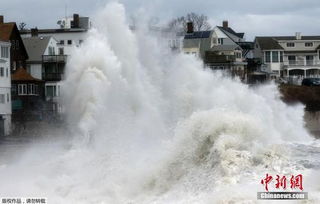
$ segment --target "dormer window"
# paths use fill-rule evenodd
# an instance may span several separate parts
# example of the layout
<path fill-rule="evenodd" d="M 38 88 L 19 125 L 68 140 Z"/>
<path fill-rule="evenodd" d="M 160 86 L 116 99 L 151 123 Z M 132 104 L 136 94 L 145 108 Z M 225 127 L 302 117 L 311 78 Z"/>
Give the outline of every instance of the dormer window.
<path fill-rule="evenodd" d="M 287 42 L 287 47 L 295 47 L 295 43 L 291 42 L 289 42 L 288 44 Z"/>
<path fill-rule="evenodd" d="M 305 47 L 313 47 L 313 43 L 311 42 L 306 42 L 305 45 Z"/>
<path fill-rule="evenodd" d="M 223 45 L 223 38 L 218 38 L 218 43 L 219 45 Z"/>

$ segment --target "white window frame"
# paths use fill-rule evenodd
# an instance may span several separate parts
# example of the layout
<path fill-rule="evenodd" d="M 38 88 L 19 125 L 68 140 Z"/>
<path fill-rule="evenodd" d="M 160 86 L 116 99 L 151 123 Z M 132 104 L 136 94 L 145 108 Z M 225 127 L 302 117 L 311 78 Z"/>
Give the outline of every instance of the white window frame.
<path fill-rule="evenodd" d="M 305 47 L 313 47 L 313 42 L 305 42 Z"/>
<path fill-rule="evenodd" d="M 286 45 L 288 47 L 295 47 L 295 43 L 293 42 L 287 42 Z M 289 46 L 289 45 L 293 45 L 294 46 Z"/>
<path fill-rule="evenodd" d="M 5 46 L 1 46 L 1 58 L 9 58 L 9 47 Z"/>
<path fill-rule="evenodd" d="M 28 95 L 28 91 L 27 93 L 28 89 L 27 84 L 18 84 L 18 95 Z M 21 86 L 21 91 L 20 89 Z"/>

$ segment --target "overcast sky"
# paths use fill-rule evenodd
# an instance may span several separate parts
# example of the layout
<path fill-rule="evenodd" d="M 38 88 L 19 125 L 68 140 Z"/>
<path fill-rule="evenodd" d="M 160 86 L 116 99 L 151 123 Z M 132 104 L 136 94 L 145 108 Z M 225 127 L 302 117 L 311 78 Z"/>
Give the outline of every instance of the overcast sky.
<path fill-rule="evenodd" d="M 144 10 L 148 12 L 148 15 L 159 18 L 161 22 L 165 22 L 171 18 L 187 14 L 189 12 L 193 12 L 207 15 L 212 26 L 221 25 L 223 20 L 229 20 L 229 26 L 238 32 L 245 32 L 248 40 L 252 40 L 254 36 L 271 35 L 292 35 L 296 32 L 302 32 L 302 35 L 320 35 L 320 0 L 118 0 L 125 5 L 128 16 L 133 15 L 138 11 Z M 25 22 L 28 28 L 37 26 L 39 28 L 56 28 L 58 20 L 67 14 L 68 16 L 78 12 L 82 16 L 93 16 L 97 10 L 110 0 L 0 0 L 0 15 L 5 15 L 5 21 Z"/>

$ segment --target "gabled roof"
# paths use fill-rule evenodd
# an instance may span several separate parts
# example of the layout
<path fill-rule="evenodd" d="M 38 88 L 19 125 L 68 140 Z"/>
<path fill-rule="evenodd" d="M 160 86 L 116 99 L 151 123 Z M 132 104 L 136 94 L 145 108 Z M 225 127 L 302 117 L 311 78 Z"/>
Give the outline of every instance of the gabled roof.
<path fill-rule="evenodd" d="M 230 33 L 240 38 L 243 38 L 244 37 L 244 33 L 239 33 L 235 32 L 232 28 L 228 27 L 218 26 L 217 27 L 225 33 L 226 32 Z"/>
<path fill-rule="evenodd" d="M 35 81 L 39 82 L 43 80 L 37 79 L 33 77 L 23 68 L 18 68 L 11 77 L 12 77 L 12 81 Z"/>
<path fill-rule="evenodd" d="M 211 33 L 211 31 L 195 31 L 197 32 L 189 33 L 186 34 L 184 39 L 194 39 L 205 38 L 209 38 Z"/>
<path fill-rule="evenodd" d="M 21 43 L 19 46 L 21 50 L 22 49 L 23 54 L 25 54 L 26 59 L 28 59 L 28 55 L 26 49 L 24 45 L 18 29 L 16 25 L 16 23 L 12 22 L 8 22 L 10 23 L 0 23 L 0 40 L 9 42 L 13 32 L 16 32 L 17 34 L 16 39 L 17 39 L 22 42 Z"/>
<path fill-rule="evenodd" d="M 297 40 L 296 37 L 297 36 L 274 36 L 273 38 L 277 40 Z M 301 36 L 301 40 L 320 40 L 320 36 Z"/>
<path fill-rule="evenodd" d="M 44 53 L 47 47 L 51 37 L 47 36 L 43 37 L 36 37 L 24 38 L 23 41 L 24 44 L 28 53 L 29 57 L 28 61 L 36 61 L 41 62 L 42 60 L 42 55 L 44 55 Z"/>
<path fill-rule="evenodd" d="M 9 41 L 10 39 L 10 37 L 15 25 L 15 23 L 0 23 L 0 40 L 5 41 Z"/>
<path fill-rule="evenodd" d="M 275 49 L 276 50 L 280 49 L 283 50 L 283 47 L 280 46 L 274 37 L 256 37 L 256 41 L 257 41 L 259 45 L 262 50 L 271 50 Z"/>

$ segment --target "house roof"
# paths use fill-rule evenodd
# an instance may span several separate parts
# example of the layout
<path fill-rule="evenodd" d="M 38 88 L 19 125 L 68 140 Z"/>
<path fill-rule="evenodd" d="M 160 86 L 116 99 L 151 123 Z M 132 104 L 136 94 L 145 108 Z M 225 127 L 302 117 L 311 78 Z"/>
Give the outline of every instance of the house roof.
<path fill-rule="evenodd" d="M 218 45 L 213 47 L 209 50 L 212 51 L 232 51 L 238 48 L 242 49 L 237 45 Z"/>
<path fill-rule="evenodd" d="M 12 77 L 12 81 L 35 81 L 39 82 L 42 80 L 38 79 L 37 79 L 33 77 L 23 68 L 18 68 L 11 77 Z"/>
<path fill-rule="evenodd" d="M 23 41 L 24 44 L 28 53 L 29 57 L 28 61 L 42 61 L 42 56 L 44 53 L 47 47 L 51 37 L 47 36 L 43 37 L 36 37 L 24 38 Z"/>
<path fill-rule="evenodd" d="M 16 23 L 0 23 L 0 40 L 5 41 L 9 41 L 11 36 L 12 31 L 13 31 L 15 24 Z"/>
<path fill-rule="evenodd" d="M 211 33 L 211 31 L 195 31 L 197 32 L 189 33 L 186 34 L 184 39 L 194 39 L 205 38 L 209 38 Z"/>
<path fill-rule="evenodd" d="M 15 32 L 17 33 L 17 36 L 13 36 L 18 40 L 21 41 L 20 48 L 24 55 L 25 55 L 26 59 L 28 59 L 28 55 L 25 47 L 22 40 L 20 35 L 19 32 L 18 27 L 17 29 L 16 23 L 12 22 L 7 22 L 9 23 L 0 23 L 0 40 L 9 42 L 11 37 L 12 37 L 12 33 Z"/>
<path fill-rule="evenodd" d="M 296 36 L 274 36 L 273 38 L 277 40 L 296 40 Z M 320 40 L 320 36 L 301 36 L 301 40 Z"/>
<path fill-rule="evenodd" d="M 281 49 L 282 49 L 284 48 L 280 46 L 274 37 L 256 37 L 256 41 L 257 41 L 261 49 L 264 50 Z"/>
<path fill-rule="evenodd" d="M 240 38 L 243 38 L 244 37 L 244 33 L 239 33 L 235 32 L 232 28 L 228 27 L 218 26 L 218 28 L 224 32 L 227 32 L 232 34 Z"/>
<path fill-rule="evenodd" d="M 87 30 L 88 29 L 78 28 L 70 28 L 64 29 L 58 28 L 60 29 L 38 29 L 38 34 L 45 34 L 62 33 L 71 33 L 86 32 Z M 20 30 L 20 34 L 31 34 L 31 30 Z"/>

